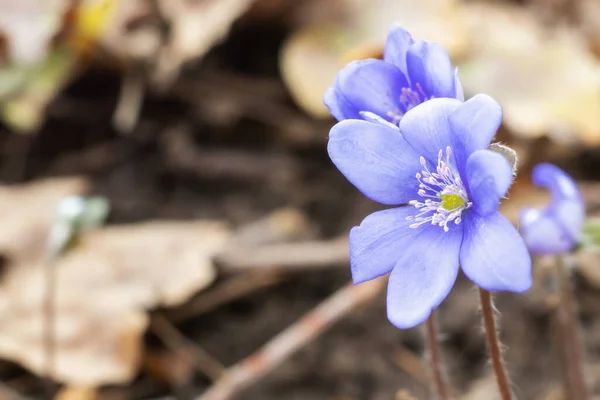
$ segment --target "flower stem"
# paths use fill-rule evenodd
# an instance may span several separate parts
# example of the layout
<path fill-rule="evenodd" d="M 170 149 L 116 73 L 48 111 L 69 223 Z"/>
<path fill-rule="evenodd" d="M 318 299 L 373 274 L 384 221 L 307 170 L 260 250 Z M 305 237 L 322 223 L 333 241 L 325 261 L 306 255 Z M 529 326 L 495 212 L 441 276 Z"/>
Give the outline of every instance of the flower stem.
<path fill-rule="evenodd" d="M 554 337 L 558 355 L 562 366 L 562 370 L 566 393 L 568 398 L 574 400 L 586 400 L 590 398 L 584 375 L 582 349 L 576 306 L 570 273 L 565 256 L 558 256 L 556 266 L 556 272 L 558 280 L 559 290 L 559 300 L 554 313 L 555 332 Z"/>
<path fill-rule="evenodd" d="M 426 322 L 426 345 L 427 355 L 434 392 L 436 393 L 438 400 L 446 400 L 450 399 L 448 386 L 443 369 L 440 354 L 438 343 L 438 337 L 434 309 Z"/>
<path fill-rule="evenodd" d="M 501 400 L 511 400 L 512 396 L 511 393 L 509 380 L 504 366 L 496 324 L 493 303 L 491 295 L 489 291 L 479 288 L 482 316 L 490 358 L 500 394 Z"/>

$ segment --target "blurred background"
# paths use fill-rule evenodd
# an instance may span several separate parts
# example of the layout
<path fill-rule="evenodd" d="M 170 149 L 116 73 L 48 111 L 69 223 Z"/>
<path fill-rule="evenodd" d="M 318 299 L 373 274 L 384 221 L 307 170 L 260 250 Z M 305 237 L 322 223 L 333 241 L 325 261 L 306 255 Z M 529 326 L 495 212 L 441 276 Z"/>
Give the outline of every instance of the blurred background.
<path fill-rule="evenodd" d="M 445 46 L 457 66 L 467 97 L 483 91 L 504 105 L 504 123 L 496 138 L 519 151 L 519 176 L 501 210 L 515 223 L 520 206 L 545 204 L 546 194 L 530 186 L 529 169 L 541 160 L 557 163 L 580 181 L 590 216 L 598 212 L 600 201 L 600 0 L 0 0 L 0 399 L 117 400 L 121 399 L 290 400 L 428 399 L 428 374 L 421 360 L 423 344 L 421 328 L 399 331 L 386 320 L 384 282 L 350 287 L 346 232 L 379 206 L 366 199 L 335 170 L 326 153 L 327 134 L 334 122 L 322 103 L 322 95 L 342 66 L 354 59 L 380 57 L 389 25 L 398 21 L 418 39 L 436 40 Z M 507 362 L 519 399 L 565 400 L 552 340 L 550 315 L 556 301 L 546 260 L 536 260 L 534 287 L 524 295 L 498 294 Z M 477 293 L 463 276 L 438 312 L 443 349 L 456 399 L 477 400 L 496 399 L 478 316 Z M 576 255 L 576 280 L 589 384 L 600 395 L 600 252 L 587 249 Z M 48 256 L 50 235 L 61 222 L 55 213 L 63 198 L 88 195 L 103 204 L 92 228 L 78 230 L 58 256 Z"/>

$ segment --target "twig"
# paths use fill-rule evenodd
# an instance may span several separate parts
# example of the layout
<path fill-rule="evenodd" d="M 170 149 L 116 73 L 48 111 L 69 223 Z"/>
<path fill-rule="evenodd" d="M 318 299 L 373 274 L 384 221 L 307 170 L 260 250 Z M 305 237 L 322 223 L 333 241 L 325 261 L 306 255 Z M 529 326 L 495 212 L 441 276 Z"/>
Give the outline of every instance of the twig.
<path fill-rule="evenodd" d="M 43 307 L 44 323 L 45 328 L 44 335 L 44 342 L 46 366 L 45 375 L 45 399 L 52 400 L 54 392 L 53 375 L 55 364 L 55 348 L 56 344 L 55 331 L 55 319 L 56 275 L 55 261 L 57 257 L 53 256 L 45 266 L 44 264 L 45 291 Z"/>
<path fill-rule="evenodd" d="M 228 251 L 217 256 L 214 260 L 226 271 L 231 271 L 265 269 L 275 269 L 288 270 L 322 268 L 328 268 L 334 266 L 345 266 L 349 262 L 347 237 L 326 241 L 310 241 L 291 243 L 272 244 L 246 248 L 242 247 L 237 248 L 233 251 Z"/>
<path fill-rule="evenodd" d="M 167 347 L 171 348 L 176 354 L 187 357 L 191 357 L 193 362 L 197 369 L 211 379 L 216 380 L 226 371 L 222 364 L 203 349 L 197 345 L 192 343 L 180 333 L 170 321 L 161 314 L 155 314 L 151 320 L 151 328 Z"/>
<path fill-rule="evenodd" d="M 138 122 L 140 112 L 143 100 L 144 92 L 144 84 L 143 71 L 139 68 L 130 68 L 124 75 L 122 81 L 121 89 L 117 105 L 113 117 L 113 124 L 116 130 L 125 134 L 130 133 Z"/>
<path fill-rule="evenodd" d="M 298 321 L 276 336 L 259 350 L 237 364 L 229 368 L 227 373 L 196 400 L 230 400 L 234 395 L 255 382 L 270 372 L 291 355 L 322 333 L 325 329 L 360 305 L 366 303 L 375 297 L 383 287 L 386 279 L 378 279 L 355 286 L 350 284 L 343 287 Z"/>
<path fill-rule="evenodd" d="M 258 271 L 245 273 L 232 277 L 220 285 L 200 295 L 193 300 L 180 307 L 167 312 L 167 316 L 172 322 L 177 323 L 185 321 L 192 317 L 211 311 L 222 305 L 230 302 L 263 288 L 274 285 L 283 279 L 282 275 L 269 271 Z"/>
<path fill-rule="evenodd" d="M 393 361 L 397 365 L 407 374 L 417 382 L 424 387 L 427 387 L 430 383 L 429 377 L 421 356 L 404 346 L 400 346 L 394 353 Z"/>
<path fill-rule="evenodd" d="M 554 339 L 561 366 L 567 397 L 571 400 L 586 400 L 590 398 L 589 391 L 586 384 L 583 366 L 582 346 L 580 336 L 576 305 L 573 293 L 573 287 L 569 270 L 564 256 L 557 256 L 556 273 L 558 279 L 560 295 L 559 300 L 554 313 L 555 331 Z"/>
<path fill-rule="evenodd" d="M 45 366 L 45 393 L 48 400 L 52 400 L 54 391 L 53 378 L 55 370 L 56 336 L 55 328 L 56 308 L 56 299 L 57 273 L 56 269 L 57 261 L 66 249 L 71 240 L 75 234 L 75 221 L 81 215 L 82 210 L 80 201 L 74 198 L 64 198 L 58 206 L 56 219 L 52 224 L 48 238 L 46 253 L 46 263 L 42 266 L 44 275 L 45 287 L 44 297 L 42 301 L 43 324 L 44 330 L 42 339 L 44 343 L 46 365 Z"/>
<path fill-rule="evenodd" d="M 265 182 L 279 185 L 293 181 L 302 171 L 305 167 L 297 160 L 289 155 L 279 152 L 264 152 L 218 148 L 198 148 L 195 144 L 189 127 L 183 126 L 173 126 L 161 136 L 161 149 L 164 153 L 167 169 L 174 171 L 188 173 L 201 178 L 222 179 L 229 179 L 243 183 L 258 182 Z"/>
<path fill-rule="evenodd" d="M 505 369 L 495 319 L 493 301 L 489 291 L 479 288 L 482 315 L 486 336 L 487 343 L 491 361 L 501 399 L 504 400 L 512 400 L 509 380 Z"/>
<path fill-rule="evenodd" d="M 438 400 L 446 400 L 450 399 L 448 385 L 443 368 L 438 341 L 438 336 L 436 324 L 436 314 L 434 309 L 425 324 L 426 330 L 426 343 L 427 355 L 433 389 L 437 396 Z"/>

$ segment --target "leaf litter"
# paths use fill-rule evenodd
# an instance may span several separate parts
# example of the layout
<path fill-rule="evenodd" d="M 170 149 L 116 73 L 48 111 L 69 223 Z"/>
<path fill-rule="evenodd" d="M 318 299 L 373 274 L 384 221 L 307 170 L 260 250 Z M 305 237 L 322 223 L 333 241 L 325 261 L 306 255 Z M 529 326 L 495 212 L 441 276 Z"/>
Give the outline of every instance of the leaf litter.
<path fill-rule="evenodd" d="M 102 384 L 128 382 L 137 374 L 143 349 L 141 340 L 148 323 L 147 310 L 159 307 L 170 307 L 182 304 L 197 292 L 210 285 L 217 275 L 211 258 L 223 249 L 230 235 L 227 225 L 217 221 L 196 221 L 184 222 L 166 221 L 146 222 L 142 224 L 110 226 L 83 234 L 72 249 L 54 263 L 46 263 L 44 250 L 55 208 L 64 196 L 81 193 L 87 184 L 84 179 L 67 178 L 12 187 L 0 187 L 0 204 L 4 204 L 4 235 L 0 233 L 0 250 L 8 259 L 0 287 L 0 316 L 9 323 L 0 328 L 0 356 L 15 361 L 40 374 L 44 372 L 44 346 L 42 326 L 42 304 L 44 292 L 44 268 L 54 268 L 57 274 L 56 315 L 56 351 L 59 356 L 54 371 L 54 379 L 71 384 L 94 386 Z"/>
<path fill-rule="evenodd" d="M 200 255 L 193 255 L 200 242 L 207 241 L 209 246 L 215 246 L 213 255 L 227 255 L 215 248 L 228 245 L 214 243 L 210 229 L 216 229 L 226 242 L 230 231 L 219 221 L 194 221 L 190 223 L 159 221 L 137 224 L 109 227 L 85 234 L 74 249 L 56 264 L 60 286 L 66 289 L 58 295 L 60 311 L 58 325 L 61 355 L 58 360 L 68 365 L 57 369 L 57 379 L 72 383 L 62 394 L 77 396 L 96 395 L 96 390 L 87 385 L 95 387 L 103 383 L 128 381 L 138 373 L 146 341 L 141 339 L 148 326 L 148 309 L 185 303 L 190 296 L 212 282 L 215 273 L 213 268 L 191 271 L 193 262 L 204 265 L 201 261 L 206 259 Z M 390 367 L 390 361 L 380 354 L 393 354 L 401 341 L 412 346 L 420 346 L 414 334 L 410 332 L 400 334 L 378 323 L 385 318 L 382 309 L 374 309 L 365 314 L 350 317 L 343 326 L 320 339 L 303 350 L 302 357 L 273 371 L 267 382 L 256 390 L 248 389 L 247 398 L 265 398 L 265 393 L 275 393 L 270 398 L 280 398 L 282 387 L 286 388 L 285 395 L 289 392 L 320 396 L 334 392 L 350 398 L 361 398 L 363 388 L 372 388 L 368 396 L 382 395 L 378 390 L 406 385 L 419 399 L 424 392 L 422 387 L 412 387 L 411 382 L 398 375 L 398 371 Z M 0 337 L 5 339 L 5 345 L 0 345 L 4 352 L 13 354 L 3 356 L 12 359 L 35 371 L 42 371 L 41 360 L 42 350 L 39 345 L 39 305 L 43 248 L 53 209 L 60 198 L 64 195 L 85 193 L 90 183 L 78 177 L 77 184 L 65 184 L 67 188 L 60 190 L 47 180 L 48 191 L 57 193 L 50 208 L 42 198 L 44 193 L 35 185 L 19 187 L 6 187 L 5 219 L 10 222 L 4 236 L 0 231 L 0 251 L 6 258 L 5 273 L 0 284 L 0 310 L 5 317 L 16 320 L 15 328 L 9 326 Z M 294 317 L 305 312 L 317 295 L 313 292 L 330 292 L 342 279 L 346 280 L 348 276 L 334 271 L 335 280 L 329 277 L 328 272 L 321 269 L 313 278 L 299 279 L 289 283 L 281 283 L 282 287 L 267 294 L 258 293 L 251 299 L 226 311 L 222 310 L 214 315 L 204 315 L 196 329 L 201 332 L 195 338 L 229 364 L 234 364 L 261 346 L 278 328 L 292 322 Z M 240 219 L 240 214 L 251 220 L 265 211 L 256 206 L 257 190 L 244 192 L 242 179 L 236 180 L 236 200 L 212 198 L 211 190 L 229 180 L 235 173 L 220 177 L 219 185 L 207 178 L 208 174 L 196 165 L 188 167 L 188 171 L 196 170 L 193 178 L 169 168 L 166 176 L 174 182 L 168 184 L 176 187 L 173 192 L 161 186 L 161 197 L 132 201 L 133 205 L 152 203 L 156 208 L 151 207 L 137 214 L 151 221 L 158 215 L 166 216 L 175 215 L 194 219 L 199 215 L 227 215 L 230 220 Z M 167 14 L 157 14 L 147 7 L 147 2 L 119 2 L 119 6 L 129 7 L 129 12 L 119 7 L 110 26 L 98 40 L 104 51 L 118 60 L 103 59 L 101 64 L 126 70 L 132 66 L 141 63 L 145 72 L 149 70 L 149 76 L 153 76 L 157 55 L 166 48 L 164 43 L 171 43 L 172 37 L 164 36 L 162 25 Z M 310 212 L 312 217 L 317 219 L 323 236 L 337 235 L 345 230 L 340 227 L 356 220 L 354 213 L 365 215 L 364 210 L 373 206 L 369 204 L 358 204 L 353 193 L 343 186 L 341 190 L 322 168 L 317 173 L 322 180 L 316 187 L 315 193 L 310 192 L 308 183 L 302 179 L 314 179 L 308 174 L 295 176 L 289 182 L 281 184 L 277 192 L 271 192 L 272 188 L 260 187 L 260 197 L 269 207 L 280 206 L 276 196 L 285 196 L 285 204 L 300 205 Z M 523 349 L 530 349 L 517 354 L 509 349 L 508 360 L 514 370 L 518 386 L 529 394 L 542 379 L 529 373 L 532 369 L 532 359 L 525 357 L 540 346 L 536 343 L 527 341 L 546 338 L 537 331 L 544 331 L 543 313 L 547 311 L 547 306 L 519 305 L 511 298 L 500 298 L 499 305 L 502 309 L 516 310 L 510 324 L 506 324 L 508 338 L 518 337 L 516 353 Z M 223 165 L 231 165 L 227 161 L 230 155 L 211 151 L 232 144 L 239 147 L 237 129 L 241 132 L 246 144 L 250 135 L 269 135 L 268 140 L 279 137 L 277 144 L 287 152 L 293 153 L 288 148 L 296 149 L 297 143 L 290 143 L 280 137 L 282 128 L 275 129 L 263 120 L 257 119 L 260 129 L 248 128 L 242 117 L 224 129 L 216 129 L 208 119 L 183 107 L 176 118 L 194 119 L 192 139 L 186 145 L 189 149 L 199 147 L 201 151 L 194 153 L 200 159 L 209 154 L 223 161 Z M 463 387 L 476 376 L 481 375 L 481 367 L 485 361 L 477 354 L 482 350 L 471 321 L 452 317 L 457 313 L 464 312 L 464 300 L 456 300 L 468 291 L 464 290 L 449 299 L 448 305 L 454 311 L 447 313 L 451 316 L 441 327 L 448 332 L 447 349 L 455 356 L 458 386 Z M 528 140 L 535 136 L 545 135 L 547 131 L 584 133 L 584 143 L 594 143 L 594 132 L 586 128 L 585 123 L 593 127 L 593 120 L 584 118 L 570 125 L 560 121 L 556 130 L 557 119 L 538 117 L 548 110 L 534 110 L 526 115 L 518 115 L 508 111 L 505 122 L 511 131 L 509 136 L 512 140 L 517 134 Z M 314 57 L 315 51 L 322 52 L 329 66 L 322 70 L 331 72 L 333 68 L 351 59 L 378 55 L 381 51 L 381 40 L 372 40 L 377 34 L 364 35 L 365 43 L 349 41 L 334 51 L 333 58 L 326 46 L 312 50 L 319 40 L 308 39 L 308 51 L 301 49 L 299 58 L 306 68 L 306 77 L 298 73 L 290 78 L 286 76 L 291 92 L 296 91 L 289 82 L 309 77 L 313 73 L 323 72 L 307 69 L 312 66 L 305 61 Z M 456 33 L 457 42 L 456 59 L 465 59 L 465 70 L 471 53 L 475 54 L 482 49 L 472 48 L 472 42 L 463 42 L 465 29 L 484 14 L 472 14 L 459 2 L 448 2 L 458 9 L 441 14 L 451 20 L 450 27 L 441 29 L 449 40 Z M 211 40 L 204 42 L 198 38 L 203 36 L 195 32 L 189 43 L 212 43 L 205 48 L 191 44 L 187 47 L 194 50 L 179 58 L 164 76 L 170 79 L 179 74 L 182 66 L 197 58 L 226 35 L 232 21 L 244 13 L 245 7 L 240 1 L 236 7 L 231 6 L 229 17 L 223 19 L 226 23 L 213 35 L 209 32 L 204 32 Z M 115 176 L 126 176 L 121 180 L 132 184 L 124 192 L 131 197 L 149 195 L 146 180 L 138 181 L 128 168 L 120 165 L 98 168 L 109 176 L 93 177 L 109 186 L 118 180 Z M 158 101 L 150 94 L 146 99 L 149 103 L 150 115 L 142 113 L 143 129 L 135 131 L 147 140 L 155 135 L 163 139 L 165 128 L 158 115 L 165 113 L 165 103 Z M 199 66 L 190 66 L 193 71 L 211 71 L 222 79 L 216 85 L 230 88 L 222 95 L 234 104 L 238 89 L 232 85 L 227 87 L 230 76 L 249 80 L 247 72 L 223 74 L 216 66 L 223 60 L 212 54 L 208 55 L 209 60 Z M 513 15 L 509 11 L 510 18 L 516 18 L 515 28 L 525 39 L 533 32 L 531 41 L 523 41 L 530 44 L 540 43 L 546 48 L 546 40 L 553 44 L 562 34 L 538 37 L 536 32 L 546 32 L 535 25 L 531 26 L 528 21 L 521 26 L 520 14 L 527 21 L 530 17 L 522 10 Z M 143 174 L 152 176 L 151 182 L 164 182 L 165 172 L 162 157 L 176 158 L 179 153 L 175 152 L 142 163 Z M 305 32 L 322 28 L 322 23 L 317 21 L 318 12 L 306 10 L 303 15 L 304 21 L 295 20 L 293 27 L 308 26 L 299 30 Z M 415 13 L 414 22 L 430 17 L 433 22 L 421 26 L 438 28 L 444 26 L 435 23 L 436 17 L 429 16 L 434 11 L 423 6 L 423 14 Z M 176 269 L 171 259 L 173 255 L 184 271 L 180 277 L 165 276 L 164 267 Z M 544 365 L 535 366 L 535 370 L 552 377 L 551 364 L 541 352 L 538 357 Z M 581 54 L 587 54 L 583 46 L 578 45 L 565 51 L 564 45 L 559 54 L 573 55 L 579 61 Z M 517 185 L 511 194 L 511 200 L 521 198 L 543 202 L 543 195 L 533 194 L 529 197 L 517 193 Z M 314 160 L 310 162 L 294 153 L 291 157 L 313 174 Z M 499 38 L 496 50 L 508 53 L 522 51 L 518 47 L 512 48 Z M 309 387 L 303 379 L 313 378 L 317 375 L 328 383 L 321 387 L 317 384 Z M 581 74 L 590 78 L 590 67 L 594 62 L 585 55 Z M 323 128 L 307 118 L 309 128 L 317 132 L 313 136 L 323 139 Z M 251 98 L 258 96 L 265 87 L 257 84 L 255 89 L 250 89 L 245 95 Z M 208 1 L 185 2 L 198 9 L 204 6 L 219 6 Z M 22 78 L 9 91 L 11 95 L 29 78 L 22 80 L 23 69 L 14 73 Z M 186 75 L 185 70 L 181 87 L 187 88 L 188 83 L 195 82 L 195 74 Z M 55 129 L 56 125 L 47 126 L 37 124 L 43 135 L 59 133 L 49 131 Z M 64 83 L 51 90 L 44 105 L 60 92 Z M 192 100 L 195 94 L 191 90 L 185 103 L 193 108 L 199 105 Z M 177 208 L 190 199 L 195 204 L 184 212 Z M 489 21 L 502 17 L 503 12 L 490 11 Z M 576 35 L 574 39 L 563 39 L 568 47 L 582 39 Z M 290 107 L 286 116 L 306 117 Z M 189 243 L 176 233 L 185 231 L 188 236 L 195 236 Z M 228 48 L 232 43 L 225 43 L 225 52 L 231 51 L 242 52 L 240 47 Z M 338 24 L 353 20 L 351 13 L 342 16 Z M 554 128 L 544 128 L 542 133 L 530 126 L 542 126 L 545 122 Z M 360 358 L 360 363 L 355 362 L 346 350 L 353 347 L 353 354 Z M 82 136 L 94 130 L 84 122 Z M 583 312 L 594 315 L 594 307 L 584 306 Z M 583 104 L 567 90 L 568 97 L 576 104 Z M 267 175 L 278 167 L 272 167 L 267 170 L 261 170 L 260 176 Z M 584 288 L 581 295 L 594 297 L 594 293 Z M 190 180 L 202 190 L 186 188 Z M 156 269 L 158 261 L 168 256 L 169 260 Z M 320 95 L 314 94 L 309 102 L 320 102 Z M 535 326 L 530 321 L 532 313 L 539 317 Z M 173 96 L 166 90 L 163 94 L 171 101 L 178 96 Z M 278 79 L 267 78 L 279 88 L 281 84 Z M 293 196 L 301 190 L 307 190 L 300 199 Z M 244 236 L 251 238 L 248 243 L 253 243 L 254 230 Z M 586 30 L 588 36 L 592 38 L 593 24 Z M 505 26 L 502 21 L 494 21 L 494 27 Z M 320 1 L 312 2 L 313 10 L 319 8 Z M 370 343 L 357 343 L 357 335 Z M 190 272 L 193 276 L 190 282 L 183 280 Z M 20 197 L 11 195 L 12 190 L 24 194 Z M 134 236 L 143 237 L 145 242 L 136 242 Z M 521 168 L 521 175 L 527 175 L 527 166 Z M 158 361 L 163 369 L 170 361 Z M 137 143 L 130 146 L 139 149 L 145 145 Z M 461 367 L 477 369 L 476 373 L 470 370 L 462 371 Z M 532 95 L 539 96 L 538 88 L 534 87 Z M 506 202 L 505 212 L 509 213 L 510 202 Z M 319 243 L 313 232 L 308 237 Z M 549 110 L 555 110 L 545 103 L 539 103 Z M 131 156 L 130 164 L 137 163 L 136 157 Z M 311 1 L 305 1 L 299 8 L 310 5 Z M 206 211 L 203 207 L 208 205 L 216 208 Z M 103 125 L 102 130 L 110 131 L 109 125 Z M 103 301 L 91 301 L 87 297 L 98 298 Z M 305 151 L 314 150 L 304 143 Z M 193 251 L 186 252 L 187 246 L 194 247 Z M 252 247 L 242 249 L 252 254 Z M 12 315 L 18 310 L 22 310 L 24 314 Z M 583 116 L 587 115 L 586 107 L 582 107 Z M 340 252 L 336 251 L 336 259 L 341 259 Z M 466 17 L 469 23 L 460 27 Z M 15 347 L 29 347 L 26 351 Z M 77 166 L 72 166 L 73 173 L 77 171 Z M 176 13 L 184 12 L 186 5 Z M 560 70 L 557 75 L 547 75 L 562 77 Z M 191 384 L 188 380 L 187 385 L 195 386 L 197 382 Z M 75 47 L 77 52 L 81 52 L 81 47 Z M 28 209 L 29 203 L 37 205 Z M 460 345 L 466 340 L 470 345 Z M 420 2 L 413 2 L 418 9 Z M 211 253 L 211 249 L 203 248 L 206 252 Z M 563 139 L 571 139 L 564 133 Z M 264 154 L 260 151 L 256 151 L 260 157 Z M 433 1 L 426 4 L 441 4 Z M 515 99 L 506 99 L 510 104 Z M 518 208 L 513 204 L 513 213 Z M 324 143 L 315 141 L 320 147 Z M 592 330 L 586 328 L 588 336 Z M 285 101 L 278 98 L 277 102 L 281 103 Z M 423 31 L 422 36 L 427 37 L 427 33 Z M 333 39 L 333 45 L 340 45 Z M 309 246 L 304 253 L 310 253 Z M 63 353 L 67 358 L 61 361 Z M 547 60 L 556 61 L 551 56 Z M 218 48 L 217 54 L 224 51 Z M 540 90 L 545 96 L 549 93 Z M 58 119 L 52 118 L 55 125 Z M 297 99 L 299 94 L 292 93 Z M 279 249 L 286 248 L 284 243 Z M 316 115 L 319 111 L 310 111 Z M 339 11 L 334 9 L 332 15 Z M 311 107 L 301 104 L 304 108 Z"/>

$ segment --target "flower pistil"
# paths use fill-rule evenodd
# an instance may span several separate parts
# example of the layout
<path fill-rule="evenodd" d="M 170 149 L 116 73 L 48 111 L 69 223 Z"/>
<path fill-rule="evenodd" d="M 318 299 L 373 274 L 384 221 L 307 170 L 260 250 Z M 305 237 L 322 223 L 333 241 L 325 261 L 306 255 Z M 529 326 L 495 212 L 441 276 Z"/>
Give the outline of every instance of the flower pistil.
<path fill-rule="evenodd" d="M 428 222 L 442 227 L 445 232 L 449 231 L 448 223 L 453 221 L 457 226 L 461 221 L 462 211 L 472 206 L 459 174 L 451 164 L 450 159 L 452 152 L 451 148 L 447 145 L 445 154 L 440 148 L 438 155 L 438 162 L 435 172 L 431 172 L 424 157 L 420 157 L 420 163 L 424 169 L 415 175 L 419 183 L 418 195 L 422 197 L 424 201 L 412 200 L 408 203 L 418 209 L 419 213 L 405 218 L 416 221 L 409 228 L 416 228 Z"/>
<path fill-rule="evenodd" d="M 388 111 L 388 117 L 392 119 L 393 124 L 397 125 L 406 112 L 415 107 L 423 102 L 434 98 L 434 96 L 428 96 L 425 92 L 420 84 L 416 83 L 414 89 L 409 87 L 405 87 L 401 89 L 401 93 L 398 104 L 401 108 L 397 108 L 393 111 Z"/>

